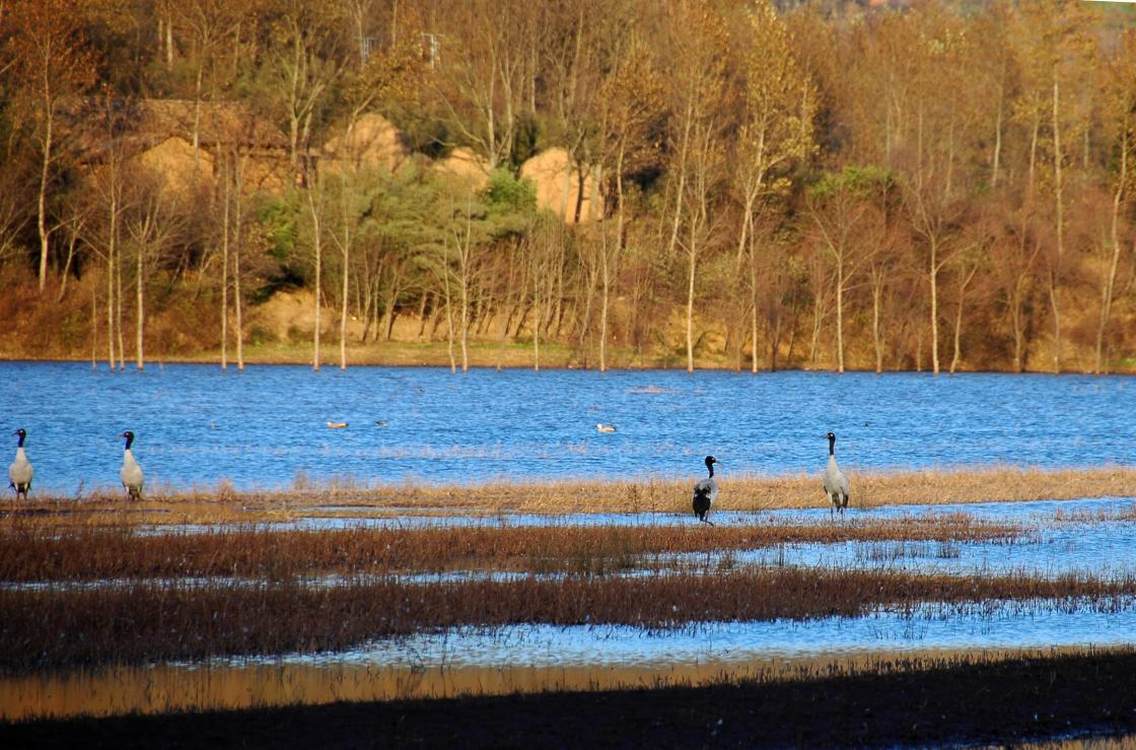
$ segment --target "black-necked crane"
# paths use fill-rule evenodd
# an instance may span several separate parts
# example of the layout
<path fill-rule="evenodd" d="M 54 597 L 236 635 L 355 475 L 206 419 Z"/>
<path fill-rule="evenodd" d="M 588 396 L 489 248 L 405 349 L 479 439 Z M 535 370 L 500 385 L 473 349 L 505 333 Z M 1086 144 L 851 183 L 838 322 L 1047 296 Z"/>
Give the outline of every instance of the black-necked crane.
<path fill-rule="evenodd" d="M 829 444 L 829 454 L 827 463 L 823 476 L 823 487 L 831 502 L 830 515 L 838 511 L 842 516 L 848 504 L 850 492 L 850 484 L 846 475 L 840 470 L 835 457 L 835 448 L 836 436 L 832 431 L 826 434 Z"/>
<path fill-rule="evenodd" d="M 26 501 L 34 475 L 34 468 L 27 458 L 24 447 L 27 434 L 25 429 L 19 428 L 12 434 L 18 437 L 18 443 L 14 461 L 9 465 L 8 474 L 11 488 L 15 489 L 17 501 L 19 500 L 21 493 Z"/>
<path fill-rule="evenodd" d="M 712 456 L 706 456 L 704 462 L 708 471 L 708 476 L 696 483 L 693 492 L 692 508 L 695 514 L 702 522 L 713 525 L 706 517 L 718 495 L 718 485 L 714 475 L 714 464 L 719 462 Z"/>
<path fill-rule="evenodd" d="M 120 472 L 120 477 L 123 487 L 127 490 L 129 499 L 140 500 L 142 496 L 143 480 L 143 471 L 133 455 L 131 447 L 135 436 L 133 432 L 128 430 L 120 436 L 126 440 L 123 455 L 123 460 Z"/>

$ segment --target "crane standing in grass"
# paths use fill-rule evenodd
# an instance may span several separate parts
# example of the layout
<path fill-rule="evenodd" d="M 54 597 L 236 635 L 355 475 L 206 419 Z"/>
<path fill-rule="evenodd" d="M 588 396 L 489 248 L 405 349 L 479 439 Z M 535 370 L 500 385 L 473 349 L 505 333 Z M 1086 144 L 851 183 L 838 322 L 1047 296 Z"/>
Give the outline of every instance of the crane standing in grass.
<path fill-rule="evenodd" d="M 34 474 L 34 470 L 25 453 L 24 444 L 27 434 L 24 428 L 19 428 L 13 434 L 18 437 L 18 444 L 14 461 L 9 465 L 8 474 L 11 488 L 16 490 L 16 499 L 19 500 L 21 493 L 26 501 L 29 492 Z"/>
<path fill-rule="evenodd" d="M 141 468 L 132 453 L 131 446 L 134 439 L 133 431 L 126 431 L 121 435 L 126 441 L 123 456 L 123 462 L 120 471 L 120 479 L 128 494 L 129 499 L 135 499 L 140 500 L 142 496 L 143 480 L 143 473 Z"/>
<path fill-rule="evenodd" d="M 718 494 L 718 485 L 714 475 L 714 465 L 718 461 L 712 456 L 707 456 L 704 460 L 709 473 L 708 477 L 701 480 L 694 486 L 692 505 L 694 513 L 698 516 L 699 520 L 710 525 L 714 525 L 706 516 Z"/>
<path fill-rule="evenodd" d="M 842 517 L 848 504 L 850 491 L 850 484 L 848 478 L 839 468 L 835 456 L 835 448 L 836 436 L 832 431 L 826 434 L 829 444 L 829 455 L 827 465 L 823 474 L 823 487 L 831 502 L 830 516 L 835 512 L 839 512 Z"/>

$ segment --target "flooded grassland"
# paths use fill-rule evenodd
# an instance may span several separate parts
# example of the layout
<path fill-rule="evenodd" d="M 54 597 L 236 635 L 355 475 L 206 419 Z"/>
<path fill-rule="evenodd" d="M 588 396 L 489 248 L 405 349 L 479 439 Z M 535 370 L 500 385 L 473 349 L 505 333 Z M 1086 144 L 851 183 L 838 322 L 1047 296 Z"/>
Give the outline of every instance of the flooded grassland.
<path fill-rule="evenodd" d="M 824 509 L 716 513 L 714 528 L 669 513 L 463 516 L 351 516 L 347 505 L 273 524 L 75 524 L 65 515 L 7 513 L 0 528 L 0 707 L 6 720 L 250 708 L 282 705 L 652 687 L 778 683 L 891 670 L 921 672 L 942 667 L 1129 652 L 1136 632 L 1136 505 L 1131 499 L 1097 498 L 1078 500 L 877 507 L 833 520 Z"/>
<path fill-rule="evenodd" d="M 31 498 L 0 508 L 0 744 L 102 737 L 110 745 L 139 737 L 193 740 L 208 724 L 254 745 L 307 738 L 313 742 L 493 746 L 542 730 L 529 723 L 542 713 L 562 741 L 594 727 L 612 745 L 629 744 L 616 719 L 638 715 L 655 744 L 909 745 L 1033 739 L 1063 741 L 1136 731 L 1136 471 L 1125 467 L 1116 404 L 1126 398 L 1127 380 L 970 377 L 956 380 L 836 378 L 799 373 L 758 381 L 718 373 L 692 380 L 665 373 L 625 373 L 583 382 L 579 373 L 554 373 L 555 389 L 525 373 L 479 373 L 460 381 L 425 372 L 382 371 L 333 376 L 317 388 L 288 367 L 223 381 L 200 369 L 174 367 L 130 381 L 59 368 L 46 373 L 90 390 L 93 412 L 59 409 L 58 420 L 29 428 L 39 482 Z M 838 453 L 854 484 L 846 514 L 834 517 L 816 479 L 827 449 L 816 427 L 834 390 L 843 404 L 876 399 L 880 423 L 838 409 Z M 136 454 L 149 472 L 144 500 L 129 502 L 110 487 L 122 446 L 97 447 L 114 403 L 139 435 Z M 721 494 L 706 526 L 691 516 L 688 496 L 703 454 L 722 458 Z M 700 433 L 700 415 L 714 403 L 739 416 L 710 435 Z M 263 394 L 298 389 L 287 414 L 264 407 Z M 489 407 L 500 387 L 517 393 L 509 413 Z M 613 435 L 593 430 L 599 420 L 620 425 Z M 335 431 L 322 426 L 332 415 L 351 424 Z M 1068 424 L 1038 417 L 1064 409 Z M 355 417 L 382 404 L 381 420 Z"/>

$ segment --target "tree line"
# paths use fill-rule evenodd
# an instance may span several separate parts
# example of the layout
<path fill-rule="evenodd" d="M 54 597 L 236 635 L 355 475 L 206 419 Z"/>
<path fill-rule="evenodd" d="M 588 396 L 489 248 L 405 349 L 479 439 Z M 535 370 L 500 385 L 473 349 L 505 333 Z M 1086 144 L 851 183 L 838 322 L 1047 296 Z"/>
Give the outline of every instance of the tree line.
<path fill-rule="evenodd" d="M 1133 119 L 1136 108 L 1136 15 L 1071 0 L 904 3 L 880 8 L 841 0 L 560 0 L 2 0 L 0 9 L 0 273 L 21 303 L 5 314 L 55 322 L 61 345 L 123 366 L 129 347 L 139 368 L 150 350 L 168 354 L 206 347 L 243 366 L 250 310 L 283 288 L 314 294 L 313 366 L 321 363 L 321 334 L 338 344 L 340 366 L 347 366 L 348 347 L 391 340 L 398 319 L 415 321 L 418 341 L 446 341 L 451 368 L 469 367 L 471 342 L 526 342 L 539 368 L 541 343 L 569 348 L 572 362 L 601 369 L 628 363 L 708 364 L 760 370 L 789 366 L 871 369 L 1125 370 L 1134 363 Z M 393 168 L 328 158 L 328 142 L 349 137 L 371 113 L 395 123 L 408 157 Z M 138 126 L 158 103 L 179 102 L 194 171 L 177 186 Z M 543 209 L 519 167 L 533 155 L 555 148 L 566 153 L 564 206 Z M 486 178 L 472 182 L 435 167 L 458 148 L 474 155 Z"/>

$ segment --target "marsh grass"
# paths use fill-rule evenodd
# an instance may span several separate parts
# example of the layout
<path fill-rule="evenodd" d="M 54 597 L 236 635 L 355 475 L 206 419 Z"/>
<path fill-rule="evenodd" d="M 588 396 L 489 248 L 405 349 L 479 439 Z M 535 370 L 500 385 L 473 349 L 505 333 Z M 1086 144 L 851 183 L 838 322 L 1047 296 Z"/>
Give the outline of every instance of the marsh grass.
<path fill-rule="evenodd" d="M 483 514 L 526 512 L 536 513 L 655 512 L 689 513 L 691 478 L 654 478 L 632 481 L 604 481 L 494 482 L 466 485 L 373 484 L 340 476 L 320 486 L 301 475 L 288 490 L 238 490 L 223 479 L 213 488 L 196 487 L 186 491 L 150 493 L 142 503 L 127 503 L 119 493 L 97 492 L 73 497 L 35 496 L 31 501 L 5 504 L 5 515 L 29 518 L 68 517 L 78 523 L 191 523 L 256 522 L 292 519 L 300 515 L 336 516 L 470 513 Z M 852 508 L 865 509 L 885 505 L 935 504 L 1131 496 L 1136 482 L 1136 468 L 1112 467 L 1055 470 L 1007 467 L 859 473 L 852 470 Z M 793 508 L 827 508 L 818 476 L 800 474 L 780 476 L 726 475 L 720 478 L 719 509 L 751 511 Z"/>
<path fill-rule="evenodd" d="M 711 527 L 692 523 L 681 525 L 512 527 L 502 526 L 430 527 L 411 529 L 358 527 L 344 530 L 286 531 L 258 529 L 208 530 L 201 533 L 136 534 L 130 527 L 51 527 L 17 523 L 0 526 L 0 580 L 9 582 L 228 576 L 261 578 L 274 581 L 315 574 L 379 574 L 412 571 L 490 570 L 601 575 L 642 567 L 646 557 L 678 553 L 723 552 L 807 543 L 896 542 L 878 554 L 913 556 L 924 548 L 904 545 L 938 545 L 931 550 L 947 549 L 961 542 L 1019 543 L 1031 540 L 1036 532 L 1018 525 L 977 521 L 964 514 L 939 514 L 892 520 L 867 520 L 838 524 L 765 524 Z"/>
<path fill-rule="evenodd" d="M 702 575 L 694 573 L 637 577 L 594 577 L 528 578 L 506 581 L 479 580 L 410 584 L 390 580 L 313 589 L 291 583 L 236 587 L 217 585 L 190 587 L 138 584 L 122 588 L 69 591 L 0 590 L 0 673 L 17 674 L 46 669 L 206 658 L 224 655 L 274 654 L 345 649 L 373 639 L 465 626 L 493 628 L 526 623 L 561 625 L 630 625 L 653 631 L 719 621 L 752 621 L 862 615 L 882 606 L 915 613 L 930 601 L 941 611 L 953 605 L 969 605 L 972 613 L 993 602 L 1019 602 L 1034 608 L 1050 606 L 1063 611 L 1122 609 L 1136 592 L 1136 578 L 1104 579 L 1072 575 L 1055 578 L 913 575 L 882 571 L 761 568 Z"/>

